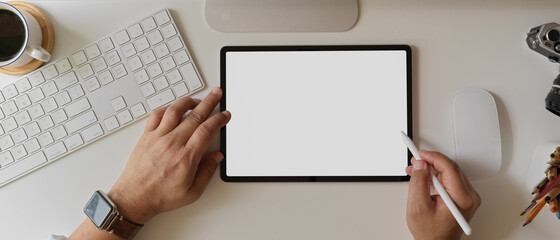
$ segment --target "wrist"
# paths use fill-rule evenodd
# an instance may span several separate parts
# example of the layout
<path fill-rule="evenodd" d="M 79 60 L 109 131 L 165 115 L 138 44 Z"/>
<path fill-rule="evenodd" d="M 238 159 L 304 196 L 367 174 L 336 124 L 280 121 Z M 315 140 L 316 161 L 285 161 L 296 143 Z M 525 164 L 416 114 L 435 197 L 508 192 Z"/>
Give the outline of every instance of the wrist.
<path fill-rule="evenodd" d="M 139 224 L 144 224 L 155 215 L 146 210 L 141 207 L 136 203 L 130 200 L 129 197 L 124 194 L 120 191 L 112 189 L 106 194 L 116 206 L 118 211 L 120 215 L 133 222 Z"/>

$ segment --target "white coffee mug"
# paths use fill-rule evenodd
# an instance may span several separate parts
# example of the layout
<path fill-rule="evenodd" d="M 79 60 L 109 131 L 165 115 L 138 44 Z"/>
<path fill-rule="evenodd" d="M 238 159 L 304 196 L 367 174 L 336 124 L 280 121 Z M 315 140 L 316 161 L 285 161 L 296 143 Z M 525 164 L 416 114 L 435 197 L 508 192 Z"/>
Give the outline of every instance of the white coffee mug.
<path fill-rule="evenodd" d="M 22 41 L 20 49 L 12 55 L 8 57 L 5 56 L 0 63 L 0 67 L 8 66 L 11 67 L 16 67 L 24 65 L 35 59 L 45 62 L 50 61 L 51 54 L 41 47 L 43 38 L 42 35 L 42 31 L 40 26 L 36 19 L 30 14 L 24 11 L 21 11 L 6 3 L 0 1 L 0 11 L 9 11 L 16 15 L 20 19 L 24 29 L 24 36 L 22 36 Z M 11 25 L 14 27 L 22 27 L 20 26 Z"/>

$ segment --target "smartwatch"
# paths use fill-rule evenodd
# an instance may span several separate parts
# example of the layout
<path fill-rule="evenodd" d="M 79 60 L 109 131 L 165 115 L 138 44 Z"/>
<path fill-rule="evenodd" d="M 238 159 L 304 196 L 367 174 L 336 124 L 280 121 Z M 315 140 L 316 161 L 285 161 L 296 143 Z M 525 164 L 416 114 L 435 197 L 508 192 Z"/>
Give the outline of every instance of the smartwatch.
<path fill-rule="evenodd" d="M 113 203 L 103 191 L 98 190 L 92 196 L 84 208 L 84 212 L 97 228 L 118 236 L 124 239 L 132 239 L 144 224 L 138 224 L 131 221 L 120 215 L 115 204 Z"/>

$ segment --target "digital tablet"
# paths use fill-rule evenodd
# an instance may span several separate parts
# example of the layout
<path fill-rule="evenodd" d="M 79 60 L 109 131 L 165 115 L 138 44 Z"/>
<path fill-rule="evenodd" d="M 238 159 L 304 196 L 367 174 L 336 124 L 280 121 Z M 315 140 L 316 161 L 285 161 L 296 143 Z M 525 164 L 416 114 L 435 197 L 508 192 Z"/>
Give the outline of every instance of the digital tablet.
<path fill-rule="evenodd" d="M 221 178 L 228 182 L 295 181 L 405 181 L 409 179 L 404 169 L 410 164 L 410 155 L 401 137 L 400 130 L 412 136 L 411 67 L 411 48 L 406 45 L 362 45 L 358 46 L 229 46 L 221 48 L 221 87 L 224 93 L 220 106 L 221 110 L 229 110 L 232 114 L 231 121 L 221 131 L 221 151 L 226 155 L 221 164 Z"/>

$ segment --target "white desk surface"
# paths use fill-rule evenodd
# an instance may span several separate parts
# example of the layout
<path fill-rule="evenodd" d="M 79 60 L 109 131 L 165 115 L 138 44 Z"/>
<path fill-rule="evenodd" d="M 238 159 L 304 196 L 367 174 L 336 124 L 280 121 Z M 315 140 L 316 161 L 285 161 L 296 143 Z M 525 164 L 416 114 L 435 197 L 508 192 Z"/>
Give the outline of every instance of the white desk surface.
<path fill-rule="evenodd" d="M 214 31 L 204 21 L 204 1 L 188 0 L 172 0 L 52 1 L 32 1 L 50 15 L 57 36 L 53 59 L 58 59 L 163 7 L 170 8 L 208 86 L 219 86 L 219 50 L 223 45 L 374 44 L 409 44 L 413 46 L 414 137 L 421 148 L 438 150 L 450 156 L 454 155 L 451 102 L 455 93 L 468 87 L 481 87 L 493 93 L 498 105 L 503 146 L 503 166 L 499 175 L 492 179 L 473 183 L 484 201 L 472 222 L 473 232 L 472 239 L 558 239 L 560 222 L 545 209 L 529 226 L 521 228 L 524 218 L 518 215 L 530 198 L 524 184 L 533 151 L 539 143 L 549 140 L 560 140 L 560 119 L 544 110 L 544 99 L 559 68 L 525 46 L 525 36 L 529 29 L 541 24 L 560 20 L 560 0 L 474 0 L 468 1 L 406 0 L 400 1 L 360 0 L 360 20 L 351 31 L 340 33 L 309 33 L 227 34 Z M 412 239 L 404 220 L 408 183 L 223 183 L 216 174 L 200 201 L 189 206 L 154 217 L 139 234 L 138 239 Z M 50 233 L 69 235 L 84 219 L 82 208 L 95 189 L 108 190 L 121 172 L 145 125 L 144 120 L 136 123 L 0 189 L 0 235 L 2 239 L 43 239 Z M 18 78 L 2 75 L 0 86 L 6 85 Z M 212 149 L 218 149 L 218 142 L 214 141 Z M 206 96 L 208 87 L 198 97 Z"/>

